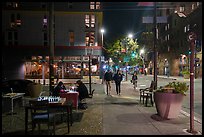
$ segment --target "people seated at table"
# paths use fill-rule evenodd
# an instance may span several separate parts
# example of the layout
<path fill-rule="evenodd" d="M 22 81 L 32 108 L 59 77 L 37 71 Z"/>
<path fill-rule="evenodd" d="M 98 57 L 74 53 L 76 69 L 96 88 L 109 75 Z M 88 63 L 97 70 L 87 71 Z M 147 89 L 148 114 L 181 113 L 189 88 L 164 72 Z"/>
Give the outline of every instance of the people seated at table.
<path fill-rule="evenodd" d="M 52 96 L 60 96 L 60 92 L 61 93 L 65 92 L 66 88 L 63 82 L 61 80 L 56 87 L 54 89 Z"/>
<path fill-rule="evenodd" d="M 89 97 L 88 90 L 84 83 L 80 80 L 78 80 L 76 81 L 77 89 L 76 90 L 79 94 L 79 105 L 78 103 L 79 108 L 83 108 L 86 103 L 82 103 L 82 100 Z"/>

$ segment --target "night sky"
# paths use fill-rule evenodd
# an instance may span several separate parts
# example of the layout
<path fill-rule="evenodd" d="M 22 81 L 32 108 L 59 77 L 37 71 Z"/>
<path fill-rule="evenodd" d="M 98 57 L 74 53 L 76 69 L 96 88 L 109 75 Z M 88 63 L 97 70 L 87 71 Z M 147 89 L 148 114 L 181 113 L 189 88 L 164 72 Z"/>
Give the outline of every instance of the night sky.
<path fill-rule="evenodd" d="M 129 32 L 130 33 L 133 33 L 135 39 L 143 30 L 144 32 L 144 25 L 142 22 L 142 16 L 148 15 L 152 15 L 152 10 L 146 10 L 151 8 L 150 7 L 146 8 L 137 6 L 138 2 L 106 2 L 104 3 L 103 4 L 103 10 L 104 14 L 103 21 L 103 26 L 105 30 L 104 37 L 104 41 L 107 42 L 111 42 L 121 36 L 127 36 Z"/>

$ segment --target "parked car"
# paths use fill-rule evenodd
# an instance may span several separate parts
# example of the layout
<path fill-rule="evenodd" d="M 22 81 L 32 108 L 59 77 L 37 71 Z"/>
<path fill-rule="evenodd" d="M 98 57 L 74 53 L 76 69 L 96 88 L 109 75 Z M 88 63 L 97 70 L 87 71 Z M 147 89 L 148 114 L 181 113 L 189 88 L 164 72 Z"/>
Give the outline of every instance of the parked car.
<path fill-rule="evenodd" d="M 20 79 L 15 79 L 11 80 L 6 80 L 1 82 L 1 88 L 0 90 L 2 94 L 4 94 L 11 93 L 13 89 L 14 94 L 15 93 L 25 93 L 25 96 L 30 96 L 29 89 L 28 91 L 28 86 L 30 83 L 34 83 L 34 82 L 30 80 Z"/>

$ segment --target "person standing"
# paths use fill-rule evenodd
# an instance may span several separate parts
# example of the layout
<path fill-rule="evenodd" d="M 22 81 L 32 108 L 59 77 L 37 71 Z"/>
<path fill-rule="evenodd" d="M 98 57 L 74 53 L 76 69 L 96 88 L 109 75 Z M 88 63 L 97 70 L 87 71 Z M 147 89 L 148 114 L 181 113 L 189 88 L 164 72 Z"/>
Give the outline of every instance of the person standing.
<path fill-rule="evenodd" d="M 106 84 L 106 88 L 107 96 L 109 94 L 110 95 L 111 88 L 112 74 L 111 70 L 109 69 L 105 72 L 104 76 L 104 80 Z"/>
<path fill-rule="evenodd" d="M 113 79 L 115 82 L 117 95 L 120 95 L 121 91 L 121 87 L 120 89 L 121 85 L 121 82 L 123 78 L 123 76 L 120 70 L 119 71 L 118 69 L 116 74 L 114 74 Z"/>

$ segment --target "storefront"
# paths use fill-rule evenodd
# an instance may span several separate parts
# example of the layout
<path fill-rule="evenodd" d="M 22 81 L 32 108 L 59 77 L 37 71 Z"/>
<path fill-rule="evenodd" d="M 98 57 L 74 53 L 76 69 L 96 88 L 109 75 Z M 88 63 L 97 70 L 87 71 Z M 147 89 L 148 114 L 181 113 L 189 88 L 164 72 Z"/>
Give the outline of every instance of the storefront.
<path fill-rule="evenodd" d="M 71 79 L 78 78 L 83 79 L 84 76 L 88 76 L 89 74 L 89 57 L 87 56 L 67 56 L 61 57 L 63 56 L 58 56 L 54 58 L 54 66 L 53 64 L 54 70 L 54 74 L 57 79 L 57 77 L 60 79 Z M 41 56 L 32 56 L 31 60 L 27 60 L 25 63 L 25 70 L 24 68 L 25 79 L 48 79 L 49 77 L 49 56 L 44 57 L 44 58 Z M 100 68 L 99 63 L 93 65 L 91 62 L 91 75 L 94 76 L 99 76 Z M 97 59 L 97 61 L 99 57 L 97 56 L 91 56 L 90 62 L 91 61 L 92 63 L 92 59 Z"/>

